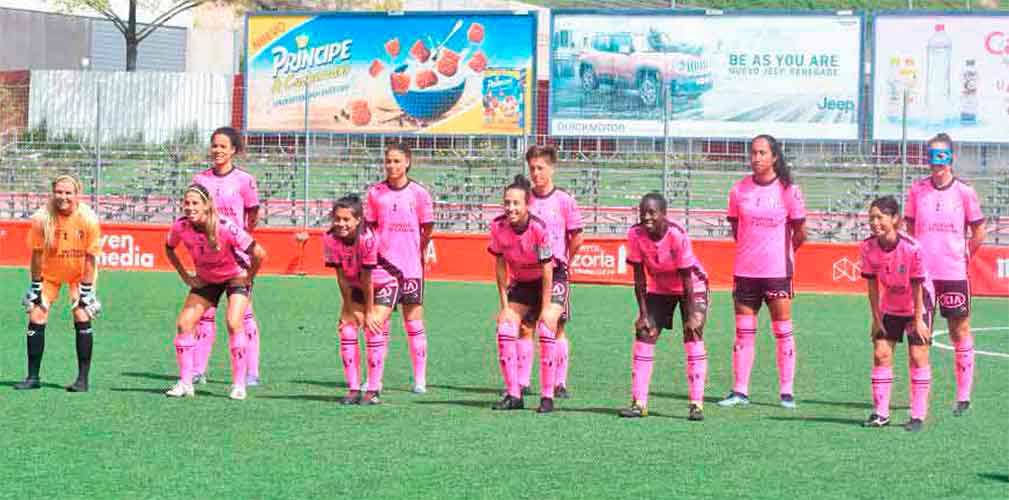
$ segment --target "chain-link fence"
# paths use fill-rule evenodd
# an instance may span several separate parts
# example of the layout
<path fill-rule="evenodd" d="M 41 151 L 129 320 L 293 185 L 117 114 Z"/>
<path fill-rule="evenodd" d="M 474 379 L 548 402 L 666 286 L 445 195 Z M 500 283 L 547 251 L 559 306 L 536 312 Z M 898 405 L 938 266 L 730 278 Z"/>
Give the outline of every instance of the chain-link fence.
<path fill-rule="evenodd" d="M 237 163 L 257 176 L 263 205 L 262 222 L 269 226 L 324 226 L 332 200 L 347 193 L 362 193 L 368 184 L 381 179 L 384 146 L 393 141 L 404 141 L 415 150 L 411 176 L 428 186 L 436 200 L 438 231 L 486 232 L 488 221 L 498 213 L 502 190 L 515 174 L 524 172 L 524 151 L 530 143 L 555 144 L 561 152 L 555 182 L 578 198 L 589 233 L 620 235 L 636 220 L 636 203 L 646 192 L 659 191 L 670 200 L 671 215 L 684 221 L 693 236 L 721 238 L 729 234 L 724 215 L 729 187 L 749 171 L 746 141 L 664 137 L 637 139 L 559 138 L 543 135 L 517 137 L 453 136 L 382 136 L 322 134 L 307 128 L 298 133 L 246 135 L 247 148 Z M 78 92 L 69 87 L 48 97 L 51 106 L 41 113 L 29 106 L 39 99 L 26 84 L 0 85 L 0 219 L 25 219 L 41 204 L 48 190 L 47 180 L 65 171 L 80 176 L 88 196 L 104 221 L 166 223 L 179 213 L 178 198 L 196 171 L 206 168 L 210 132 L 217 126 L 241 121 L 241 86 L 236 84 L 232 102 L 222 102 L 220 89 L 186 90 L 164 86 L 156 96 L 139 93 L 120 95 L 113 89 Z M 926 174 L 923 144 L 861 141 L 786 142 L 785 154 L 806 197 L 812 239 L 827 241 L 855 241 L 866 235 L 865 211 L 872 198 L 884 194 L 902 195 L 916 178 Z M 975 185 L 987 218 L 990 243 L 1009 245 L 1009 144 L 959 144 L 956 171 Z M 540 108 L 535 125 L 545 119 Z"/>

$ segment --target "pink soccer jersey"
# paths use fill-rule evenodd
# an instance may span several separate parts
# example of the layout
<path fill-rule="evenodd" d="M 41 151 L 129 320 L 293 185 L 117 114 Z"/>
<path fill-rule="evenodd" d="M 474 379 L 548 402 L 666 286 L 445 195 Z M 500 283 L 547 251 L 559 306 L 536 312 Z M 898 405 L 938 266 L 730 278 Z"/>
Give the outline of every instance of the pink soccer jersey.
<path fill-rule="evenodd" d="M 794 250 L 791 243 L 789 223 L 804 220 L 806 213 L 803 197 L 798 186 L 794 184 L 785 187 L 777 179 L 766 185 L 758 184 L 751 175 L 732 186 L 729 197 L 728 219 L 738 221 L 734 270 L 734 276 L 757 278 L 783 278 L 792 276 L 794 265 Z"/>
<path fill-rule="evenodd" d="M 860 244 L 861 267 L 862 277 L 878 280 L 880 294 L 879 303 L 880 309 L 883 313 L 902 316 L 914 315 L 914 298 L 911 285 L 912 281 L 921 281 L 923 288 L 923 301 L 927 307 L 934 294 L 934 289 L 928 272 L 923 261 L 923 249 L 917 241 L 904 233 L 898 233 L 898 242 L 895 248 L 888 250 L 882 248 L 877 237 L 869 237 Z"/>
<path fill-rule="evenodd" d="M 537 217 L 531 215 L 525 229 L 517 233 L 504 215 L 495 218 L 491 225 L 491 239 L 488 250 L 492 255 L 503 256 L 507 264 L 509 276 L 512 281 L 528 282 L 542 279 L 542 264 L 553 259 L 550 235 L 544 222 Z"/>
<path fill-rule="evenodd" d="M 433 222 L 433 200 L 425 187 L 411 180 L 403 188 L 395 189 L 385 181 L 374 184 L 368 189 L 365 210 L 365 217 L 368 222 L 376 227 L 379 243 L 379 252 L 394 266 L 401 271 L 404 279 L 418 279 L 423 277 L 423 270 L 420 252 L 421 226 Z"/>
<path fill-rule="evenodd" d="M 171 226 L 166 243 L 168 247 L 175 248 L 181 243 L 185 246 L 195 264 L 197 276 L 202 280 L 211 284 L 218 284 L 226 282 L 240 274 L 244 268 L 249 267 L 248 253 L 254 242 L 253 238 L 240 227 L 221 217 L 217 230 L 218 250 L 210 248 L 206 234 L 196 230 L 187 218 L 181 217 Z"/>
<path fill-rule="evenodd" d="M 707 290 L 707 277 L 702 265 L 693 252 L 691 242 L 684 228 L 673 221 L 668 221 L 668 228 L 659 240 L 653 240 L 644 226 L 637 224 L 631 227 L 627 235 L 627 262 L 633 264 L 643 264 L 647 274 L 647 293 L 670 295 L 681 295 L 683 291 L 682 279 L 679 272 L 683 270 L 690 270 L 693 292 L 703 292 Z"/>
<path fill-rule="evenodd" d="M 257 185 L 254 176 L 243 170 L 234 168 L 225 175 L 218 175 L 210 168 L 196 174 L 193 178 L 193 183 L 198 184 L 206 188 L 211 195 L 219 215 L 246 229 L 246 212 L 258 208 L 260 204 Z"/>
<path fill-rule="evenodd" d="M 349 244 L 334 236 L 330 231 L 323 234 L 324 263 L 327 267 L 340 268 L 348 282 L 353 286 L 360 288 L 362 284 L 360 279 L 361 269 L 370 269 L 374 287 L 395 281 L 393 274 L 397 271 L 388 269 L 388 265 L 379 253 L 379 241 L 373 230 L 363 226 L 355 242 Z"/>
<path fill-rule="evenodd" d="M 555 188 L 545 196 L 540 196 L 533 192 L 529 206 L 529 211 L 544 222 L 550 234 L 553 258 L 566 266 L 568 262 L 567 234 L 579 232 L 583 229 L 580 209 L 572 195 L 561 189 Z"/>
<path fill-rule="evenodd" d="M 966 226 L 984 222 L 984 217 L 974 188 L 955 178 L 949 185 L 941 189 L 935 187 L 930 177 L 925 177 L 914 183 L 909 190 L 904 216 L 914 220 L 914 236 L 924 250 L 925 265 L 931 277 L 940 280 L 967 280 L 968 249 L 965 236 Z"/>

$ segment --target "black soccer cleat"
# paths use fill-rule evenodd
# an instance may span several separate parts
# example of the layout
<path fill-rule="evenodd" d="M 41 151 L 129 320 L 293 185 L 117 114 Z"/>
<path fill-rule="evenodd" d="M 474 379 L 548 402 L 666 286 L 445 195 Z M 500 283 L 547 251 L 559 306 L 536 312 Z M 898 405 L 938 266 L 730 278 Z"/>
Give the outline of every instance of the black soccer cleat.
<path fill-rule="evenodd" d="M 88 392 L 89 388 L 88 382 L 87 380 L 78 378 L 74 383 L 65 387 L 66 391 L 76 393 L 84 392 Z"/>
<path fill-rule="evenodd" d="M 561 384 L 555 387 L 554 395 L 556 399 L 570 399 L 571 395 L 565 385 Z"/>
<path fill-rule="evenodd" d="M 642 418 L 648 415 L 647 407 L 642 405 L 636 401 L 632 401 L 630 408 L 623 409 L 618 412 L 619 416 L 623 418 Z"/>
<path fill-rule="evenodd" d="M 361 391 L 357 390 L 358 391 L 349 391 L 347 395 L 340 400 L 341 405 L 360 405 L 362 401 L 362 395 Z"/>
<path fill-rule="evenodd" d="M 492 410 L 499 410 L 503 411 L 524 409 L 524 402 L 522 398 L 516 398 L 507 394 L 502 400 L 492 406 Z"/>
<path fill-rule="evenodd" d="M 953 416 L 959 417 L 965 415 L 970 408 L 970 401 L 957 401 L 953 409 Z"/>
<path fill-rule="evenodd" d="M 700 405 L 691 403 L 689 406 L 688 415 L 688 420 L 693 421 L 704 421 L 703 410 Z"/>
<path fill-rule="evenodd" d="M 907 422 L 903 426 L 906 431 L 913 432 L 919 432 L 923 430 L 923 426 L 924 424 L 923 420 L 916 418 L 912 418 Z"/>
<path fill-rule="evenodd" d="M 532 389 L 528 386 L 521 386 L 520 388 L 520 392 L 522 396 L 526 396 L 534 394 L 533 393 Z"/>
<path fill-rule="evenodd" d="M 15 390 L 26 390 L 41 389 L 41 384 L 39 378 L 35 378 L 27 377 L 23 382 L 18 383 L 13 386 Z"/>
<path fill-rule="evenodd" d="M 536 411 L 541 414 L 550 413 L 554 411 L 554 402 L 553 398 L 542 397 L 540 401 L 540 405 Z"/>
<path fill-rule="evenodd" d="M 890 424 L 890 418 L 881 416 L 877 414 L 874 413 L 861 425 L 866 428 L 879 428 L 887 426 Z"/>
<path fill-rule="evenodd" d="M 363 406 L 374 405 L 379 405 L 383 403 L 380 399 L 380 393 L 376 391 L 367 391 L 364 395 L 360 400 L 359 404 Z"/>

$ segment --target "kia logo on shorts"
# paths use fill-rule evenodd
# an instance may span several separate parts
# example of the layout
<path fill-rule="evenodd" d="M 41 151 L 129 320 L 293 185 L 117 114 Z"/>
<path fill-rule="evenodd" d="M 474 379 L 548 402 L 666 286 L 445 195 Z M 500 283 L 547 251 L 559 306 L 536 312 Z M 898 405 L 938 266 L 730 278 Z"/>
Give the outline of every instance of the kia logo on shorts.
<path fill-rule="evenodd" d="M 944 293 L 940 296 L 939 301 L 940 305 L 945 308 L 950 309 L 958 308 L 963 306 L 967 303 L 966 297 L 963 293 L 955 292 L 947 292 L 949 293 Z"/>
<path fill-rule="evenodd" d="M 553 294 L 558 295 L 565 294 L 566 292 L 566 284 L 564 283 L 554 283 L 552 289 Z"/>
<path fill-rule="evenodd" d="M 403 294 L 411 294 L 417 292 L 419 288 L 419 283 L 415 280 L 406 280 L 403 287 Z"/>
<path fill-rule="evenodd" d="M 393 289 L 391 288 L 386 287 L 378 290 L 376 294 L 376 297 L 382 298 L 386 298 L 391 296 L 393 293 Z"/>

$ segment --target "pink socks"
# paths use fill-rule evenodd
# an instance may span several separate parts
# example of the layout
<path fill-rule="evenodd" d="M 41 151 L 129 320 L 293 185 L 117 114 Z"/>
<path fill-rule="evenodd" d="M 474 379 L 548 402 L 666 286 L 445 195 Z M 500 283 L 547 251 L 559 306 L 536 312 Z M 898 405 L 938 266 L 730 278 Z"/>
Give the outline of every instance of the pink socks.
<path fill-rule="evenodd" d="M 517 345 L 517 365 L 519 384 L 523 387 L 529 387 L 531 383 L 531 375 L 534 350 L 533 340 L 531 336 L 526 338 L 519 338 Z"/>
<path fill-rule="evenodd" d="M 556 351 L 556 370 L 555 381 L 557 386 L 566 386 L 568 368 L 569 350 L 569 344 L 566 336 L 557 340 L 555 345 Z"/>
<path fill-rule="evenodd" d="M 197 343 L 192 332 L 181 332 L 176 335 L 174 341 L 180 381 L 184 384 L 188 385 L 192 385 L 193 381 L 194 367 L 194 349 Z"/>
<path fill-rule="evenodd" d="M 244 331 L 234 332 L 229 336 L 229 345 L 231 358 L 232 384 L 238 387 L 245 387 L 246 383 L 247 367 L 247 338 Z"/>
<path fill-rule="evenodd" d="M 794 395 L 794 390 L 793 386 L 796 362 L 795 357 L 795 345 L 791 320 L 784 321 L 772 321 L 772 331 L 775 335 L 777 346 L 777 362 L 779 374 L 779 394 L 786 395 Z"/>
<path fill-rule="evenodd" d="M 635 339 L 633 346 L 632 371 L 632 399 L 637 402 L 642 406 L 647 406 L 650 380 L 652 373 L 654 362 L 654 344 L 649 344 Z"/>
<path fill-rule="evenodd" d="M 216 308 L 211 307 L 206 309 L 203 315 L 197 323 L 195 335 L 194 358 L 194 373 L 199 374 L 206 374 L 209 360 L 216 337 Z"/>
<path fill-rule="evenodd" d="M 340 353 L 345 375 L 345 379 L 348 385 L 350 391 L 360 391 L 360 355 L 358 341 L 358 329 L 354 324 L 350 323 L 340 322 L 339 326 L 340 344 Z"/>
<path fill-rule="evenodd" d="M 243 326 L 247 339 L 246 354 L 248 375 L 252 377 L 258 378 L 259 372 L 260 339 L 258 330 L 258 326 L 255 319 L 251 302 L 250 302 L 246 309 L 243 321 Z"/>
<path fill-rule="evenodd" d="M 736 335 L 733 351 L 733 358 L 734 380 L 733 391 L 742 394 L 749 394 L 748 389 L 755 354 L 754 349 L 757 321 L 757 317 L 752 315 L 735 315 Z"/>
<path fill-rule="evenodd" d="M 516 339 L 517 341 L 517 326 L 508 322 L 502 322 L 498 324 L 497 337 L 500 367 L 508 394 L 515 398 L 521 398 L 521 393 L 518 379 L 517 352 Z"/>
<path fill-rule="evenodd" d="M 366 351 L 368 367 L 367 372 L 367 379 L 368 385 L 366 390 L 370 392 L 377 392 L 381 390 L 384 370 L 384 365 L 387 349 L 387 344 L 389 328 L 389 323 L 387 319 L 382 326 L 382 331 L 375 333 L 366 330 Z"/>
<path fill-rule="evenodd" d="M 555 331 L 551 330 L 545 322 L 540 321 L 537 326 L 537 330 L 539 335 L 540 351 L 541 396 L 544 398 L 553 399 L 555 386 L 555 370 L 556 366 L 555 359 Z"/>
<path fill-rule="evenodd" d="M 875 413 L 881 417 L 888 418 L 890 413 L 890 399 L 891 391 L 894 379 L 892 367 L 876 366 L 872 369 L 871 378 L 872 393 L 875 409 Z"/>
<path fill-rule="evenodd" d="M 686 372 L 688 383 L 689 401 L 700 406 L 703 406 L 704 389 L 707 370 L 707 359 L 705 347 L 703 340 L 683 343 L 686 355 Z"/>
<path fill-rule="evenodd" d="M 929 366 L 918 368 L 910 367 L 911 395 L 911 418 L 923 420 L 927 417 L 928 400 L 931 382 L 931 370 Z"/>
<path fill-rule="evenodd" d="M 423 320 L 406 320 L 405 327 L 413 369 L 414 379 L 414 385 L 422 387 L 426 386 L 426 366 L 427 340 Z"/>
<path fill-rule="evenodd" d="M 969 334 L 954 343 L 955 353 L 956 398 L 958 402 L 970 401 L 974 376 L 974 361 L 975 353 L 972 335 Z"/>

